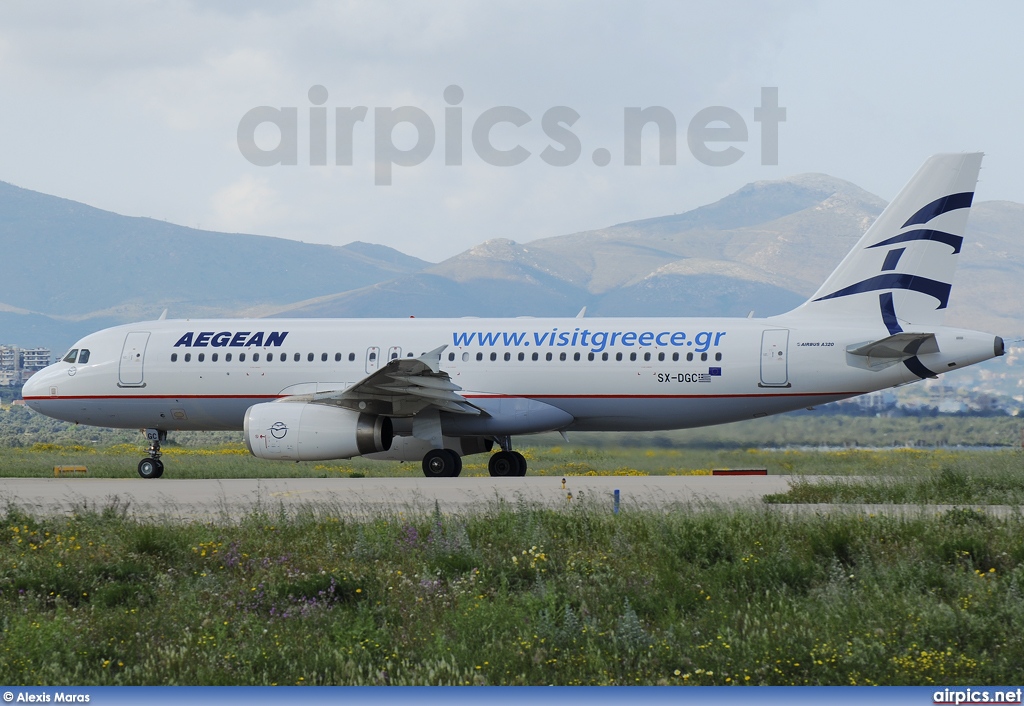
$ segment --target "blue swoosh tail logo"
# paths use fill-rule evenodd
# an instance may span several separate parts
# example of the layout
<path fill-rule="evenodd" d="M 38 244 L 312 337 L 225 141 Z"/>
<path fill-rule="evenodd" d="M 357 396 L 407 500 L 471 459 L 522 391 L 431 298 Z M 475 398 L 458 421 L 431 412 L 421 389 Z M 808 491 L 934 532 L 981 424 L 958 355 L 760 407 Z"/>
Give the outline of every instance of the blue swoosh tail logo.
<path fill-rule="evenodd" d="M 890 273 L 875 276 L 848 286 L 813 301 L 820 301 L 838 298 L 866 292 L 893 289 L 902 289 L 919 292 L 936 298 L 939 302 L 937 309 L 946 308 L 951 290 L 952 285 L 907 273 Z"/>
<path fill-rule="evenodd" d="M 974 192 L 963 192 L 942 197 L 928 204 L 920 209 L 905 222 L 902 227 L 926 223 L 938 216 L 951 211 L 970 207 L 972 203 Z"/>

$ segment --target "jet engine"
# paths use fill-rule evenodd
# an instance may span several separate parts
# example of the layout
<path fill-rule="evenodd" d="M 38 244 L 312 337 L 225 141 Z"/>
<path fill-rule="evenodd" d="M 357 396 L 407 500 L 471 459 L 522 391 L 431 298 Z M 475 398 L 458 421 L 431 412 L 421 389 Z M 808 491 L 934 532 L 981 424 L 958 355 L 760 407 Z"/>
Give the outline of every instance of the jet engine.
<path fill-rule="evenodd" d="M 246 412 L 244 419 L 245 442 L 250 452 L 258 458 L 272 460 L 307 461 L 342 459 L 390 450 L 393 437 L 393 428 L 391 418 L 361 413 L 338 407 L 319 404 L 291 402 L 271 402 L 253 405 Z"/>

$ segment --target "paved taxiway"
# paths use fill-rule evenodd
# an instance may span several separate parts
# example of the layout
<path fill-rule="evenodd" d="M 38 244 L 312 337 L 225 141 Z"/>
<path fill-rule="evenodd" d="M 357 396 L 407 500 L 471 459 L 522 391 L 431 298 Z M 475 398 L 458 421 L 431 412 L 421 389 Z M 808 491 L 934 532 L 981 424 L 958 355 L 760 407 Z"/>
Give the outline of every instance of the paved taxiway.
<path fill-rule="evenodd" d="M 364 516 L 395 512 L 431 512 L 436 505 L 445 513 L 484 512 L 504 504 L 568 508 L 583 503 L 592 508 L 613 508 L 615 489 L 619 489 L 621 510 L 698 509 L 712 507 L 756 507 L 786 514 L 811 514 L 858 513 L 914 516 L 942 513 L 956 507 L 949 505 L 764 505 L 763 495 L 788 491 L 791 476 L 567 477 L 564 488 L 560 477 L 532 476 L 524 478 L 469 477 L 450 479 L 403 478 L 349 479 L 223 479 L 219 480 L 54 478 L 4 479 L 0 482 L 0 504 L 16 506 L 34 515 L 70 514 L 82 510 L 100 511 L 109 507 L 136 517 L 175 520 L 234 520 L 254 512 L 272 513 L 308 510 L 339 516 Z M 968 506 L 995 516 L 1024 515 L 1024 508 L 1009 506 Z"/>
<path fill-rule="evenodd" d="M 321 479 L 301 478 L 190 480 L 162 478 L 157 480 L 74 478 L 3 479 L 0 483 L 0 502 L 13 504 L 33 514 L 67 514 L 84 508 L 99 510 L 113 505 L 135 516 L 192 519 L 235 518 L 257 510 L 265 512 L 291 511 L 310 507 L 348 515 L 362 515 L 390 511 L 432 511 L 436 503 L 443 512 L 483 512 L 502 503 L 562 507 L 581 502 L 613 507 L 614 490 L 619 489 L 622 509 L 663 509 L 681 505 L 714 504 L 738 505 L 759 504 L 764 494 L 787 491 L 790 482 L 787 476 L 567 477 L 564 489 L 560 476 L 530 476 L 521 478 L 464 477 L 451 479 L 404 478 Z"/>

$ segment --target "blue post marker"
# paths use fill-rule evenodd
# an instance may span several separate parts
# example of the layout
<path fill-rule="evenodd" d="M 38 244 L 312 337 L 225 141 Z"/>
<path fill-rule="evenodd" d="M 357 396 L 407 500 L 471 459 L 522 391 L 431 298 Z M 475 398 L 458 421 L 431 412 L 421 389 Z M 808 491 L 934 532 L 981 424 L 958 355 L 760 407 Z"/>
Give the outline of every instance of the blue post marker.
<path fill-rule="evenodd" d="M 620 506 L 620 490 L 615 488 L 614 493 L 614 508 L 613 513 L 618 514 Z"/>

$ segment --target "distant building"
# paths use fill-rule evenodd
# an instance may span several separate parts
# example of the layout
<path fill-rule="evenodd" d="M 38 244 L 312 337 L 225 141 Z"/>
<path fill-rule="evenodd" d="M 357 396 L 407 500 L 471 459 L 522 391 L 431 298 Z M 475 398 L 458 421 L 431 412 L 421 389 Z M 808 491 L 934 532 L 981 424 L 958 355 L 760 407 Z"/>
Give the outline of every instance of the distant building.
<path fill-rule="evenodd" d="M 21 366 L 23 370 L 39 371 L 51 364 L 51 349 L 39 347 L 40 348 L 24 349 L 21 352 Z"/>
<path fill-rule="evenodd" d="M 51 362 L 51 349 L 41 347 L 26 349 L 9 345 L 0 345 L 0 385 L 11 386 L 20 385 L 34 373 L 48 366 Z"/>

